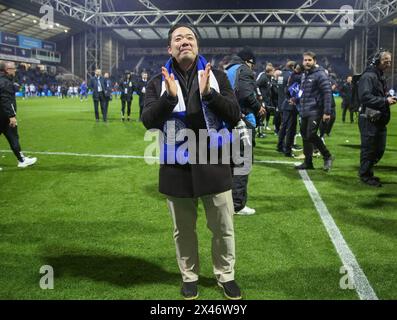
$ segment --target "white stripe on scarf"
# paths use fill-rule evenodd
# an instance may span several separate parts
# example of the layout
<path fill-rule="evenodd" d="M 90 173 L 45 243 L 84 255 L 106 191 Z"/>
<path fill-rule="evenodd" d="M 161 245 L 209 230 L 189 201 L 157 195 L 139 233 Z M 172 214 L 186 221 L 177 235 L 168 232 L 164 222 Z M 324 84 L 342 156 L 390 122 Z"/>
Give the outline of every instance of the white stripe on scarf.
<path fill-rule="evenodd" d="M 174 112 L 182 112 L 186 111 L 186 108 L 184 99 L 182 91 L 178 80 L 176 79 L 175 79 L 177 90 L 178 102 L 173 111 Z M 218 83 L 212 71 L 210 71 L 210 87 L 213 88 L 216 92 L 220 93 L 220 91 Z M 199 76 L 205 71 L 200 69 L 197 73 L 199 85 L 200 88 L 201 77 Z M 165 81 L 162 81 L 162 82 L 161 97 L 166 90 L 165 84 Z M 202 101 L 201 91 L 200 93 L 200 98 Z"/>

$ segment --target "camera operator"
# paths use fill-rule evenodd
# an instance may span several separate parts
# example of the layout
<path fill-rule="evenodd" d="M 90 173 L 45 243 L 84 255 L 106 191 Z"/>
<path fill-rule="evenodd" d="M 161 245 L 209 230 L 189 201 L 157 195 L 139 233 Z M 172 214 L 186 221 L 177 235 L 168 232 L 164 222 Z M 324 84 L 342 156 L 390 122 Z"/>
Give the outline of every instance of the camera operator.
<path fill-rule="evenodd" d="M 369 65 L 360 78 L 358 85 L 358 94 L 361 107 L 360 106 L 359 126 L 361 137 L 361 149 L 359 175 L 362 182 L 371 186 L 382 187 L 379 177 L 374 176 L 373 170 L 373 166 L 380 161 L 385 151 L 387 131 L 386 125 L 390 122 L 390 106 L 397 102 L 397 97 L 387 97 L 386 81 L 383 73 L 391 66 L 392 60 L 390 52 L 381 50 L 374 56 Z"/>

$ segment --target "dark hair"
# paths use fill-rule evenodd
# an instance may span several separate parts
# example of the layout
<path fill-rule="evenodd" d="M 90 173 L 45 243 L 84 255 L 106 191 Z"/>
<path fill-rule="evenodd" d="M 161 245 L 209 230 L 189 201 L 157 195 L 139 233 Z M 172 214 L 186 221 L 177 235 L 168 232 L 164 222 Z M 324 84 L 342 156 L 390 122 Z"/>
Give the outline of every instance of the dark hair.
<path fill-rule="evenodd" d="M 0 61 L 0 72 L 5 72 L 6 70 L 6 62 L 4 61 Z"/>
<path fill-rule="evenodd" d="M 244 61 L 252 61 L 254 65 L 256 63 L 256 59 L 253 52 L 249 47 L 246 47 L 239 52 L 238 52 L 237 56 L 238 56 Z"/>
<path fill-rule="evenodd" d="M 377 66 L 381 63 L 380 62 L 384 55 L 388 54 L 389 55 L 393 55 L 388 50 L 381 48 L 369 59 L 370 65 L 374 65 Z"/>
<path fill-rule="evenodd" d="M 168 32 L 168 46 L 170 46 L 172 37 L 172 33 L 177 29 L 183 27 L 190 29 L 193 33 L 198 43 L 198 36 L 196 32 L 192 26 L 190 24 L 186 23 L 178 23 L 172 26 L 171 27 Z"/>
<path fill-rule="evenodd" d="M 308 51 L 303 53 L 303 57 L 306 56 L 310 56 L 313 60 L 317 60 L 316 54 L 315 53 L 311 51 Z"/>
<path fill-rule="evenodd" d="M 296 62 L 291 60 L 286 63 L 286 67 L 290 70 L 296 69 L 295 68 Z"/>

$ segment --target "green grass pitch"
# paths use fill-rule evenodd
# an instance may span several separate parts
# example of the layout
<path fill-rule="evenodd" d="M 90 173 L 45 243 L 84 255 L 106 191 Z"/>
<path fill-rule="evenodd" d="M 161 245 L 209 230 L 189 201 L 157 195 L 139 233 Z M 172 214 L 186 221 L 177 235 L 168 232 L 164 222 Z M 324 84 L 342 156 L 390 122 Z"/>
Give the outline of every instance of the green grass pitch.
<path fill-rule="evenodd" d="M 36 98 L 25 100 L 18 99 L 18 114 L 20 142 L 27 155 L 37 156 L 39 160 L 35 166 L 24 169 L 17 168 L 15 157 L 9 152 L 0 152 L 0 240 L 0 299 L 181 299 L 179 292 L 181 280 L 176 263 L 171 221 L 164 197 L 158 191 L 158 165 L 146 165 L 143 159 L 107 158 L 82 156 L 37 154 L 33 152 L 59 152 L 104 155 L 143 155 L 148 142 L 143 141 L 145 129 L 137 119 L 137 96 L 133 103 L 133 121 L 122 123 L 120 119 L 120 100 L 114 99 L 109 106 L 109 124 L 95 122 L 91 97 L 82 103 L 79 99 Z M 290 164 L 256 163 L 250 177 L 248 205 L 257 209 L 257 214 L 249 217 L 235 216 L 236 252 L 236 278 L 246 299 L 359 299 L 356 290 L 340 289 L 342 263 L 324 227 L 300 176 Z M 375 171 L 384 182 L 384 187 L 377 189 L 362 185 L 357 178 L 359 155 L 359 137 L 357 124 L 341 123 L 340 103 L 338 99 L 337 119 L 332 136 L 325 141 L 336 158 L 333 170 L 328 174 L 321 171 L 322 159 L 315 160 L 316 170 L 308 173 L 377 295 L 381 299 L 397 299 L 397 114 L 395 110 L 389 126 L 387 152 Z M 203 209 L 200 204 L 198 226 L 201 266 L 200 299 L 224 299 L 212 275 L 210 246 L 211 236 L 206 227 Z M 262 160 L 288 160 L 275 151 L 276 136 L 269 134 L 267 138 L 258 140 L 255 157 Z M 40 289 L 40 268 L 45 264 L 54 268 L 54 290 Z M 3 135 L 0 139 L 0 150 L 10 150 Z"/>

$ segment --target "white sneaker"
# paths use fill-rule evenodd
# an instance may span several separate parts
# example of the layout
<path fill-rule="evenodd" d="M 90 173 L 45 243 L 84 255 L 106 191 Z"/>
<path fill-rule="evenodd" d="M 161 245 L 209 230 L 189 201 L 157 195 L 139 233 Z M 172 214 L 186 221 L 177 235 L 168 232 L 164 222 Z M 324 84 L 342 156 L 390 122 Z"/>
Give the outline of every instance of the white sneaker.
<path fill-rule="evenodd" d="M 249 206 L 245 206 L 243 209 L 235 213 L 235 214 L 240 215 L 251 215 L 255 214 L 256 210 L 248 207 Z"/>
<path fill-rule="evenodd" d="M 294 157 L 294 158 L 300 160 L 304 160 L 305 159 L 305 155 L 303 154 L 295 156 Z"/>
<path fill-rule="evenodd" d="M 23 162 L 18 161 L 18 167 L 20 168 L 24 168 L 34 164 L 35 162 L 36 164 L 37 158 L 35 157 L 31 158 L 27 157 L 25 157 Z"/>
<path fill-rule="evenodd" d="M 268 126 L 266 126 L 265 130 L 268 131 L 272 131 L 272 129 Z"/>

